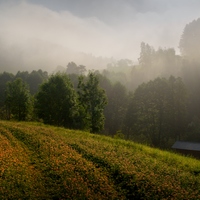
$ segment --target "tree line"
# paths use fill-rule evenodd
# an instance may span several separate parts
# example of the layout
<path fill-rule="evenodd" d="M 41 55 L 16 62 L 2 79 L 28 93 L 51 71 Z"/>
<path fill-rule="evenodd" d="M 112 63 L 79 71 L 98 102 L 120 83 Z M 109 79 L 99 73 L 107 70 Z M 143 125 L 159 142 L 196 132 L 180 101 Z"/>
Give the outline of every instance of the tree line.
<path fill-rule="evenodd" d="M 15 75 L 5 72 L 0 74 L 0 115 L 1 119 L 31 120 L 39 120 L 45 123 L 70 128 L 85 130 L 95 133 L 101 133 L 112 136 L 124 137 L 124 138 L 146 143 L 158 147 L 170 147 L 173 142 L 177 140 L 187 140 L 200 142 L 200 95 L 199 91 L 200 85 L 200 55 L 192 54 L 193 50 L 190 44 L 194 44 L 198 46 L 198 42 L 193 41 L 198 37 L 193 38 L 193 35 L 198 33 L 197 27 L 200 27 L 200 20 L 197 20 L 186 26 L 180 41 L 180 47 L 183 55 L 176 55 L 174 48 L 164 49 L 160 48 L 156 50 L 148 44 L 141 42 L 141 51 L 138 65 L 127 59 L 108 64 L 108 68 L 100 72 L 96 71 L 87 73 L 86 67 L 82 65 L 77 65 L 73 62 L 69 63 L 62 73 L 60 72 L 51 75 L 41 70 L 29 72 L 19 72 Z"/>
<path fill-rule="evenodd" d="M 101 133 L 112 136 L 118 134 L 126 138 L 148 143 L 154 146 L 163 147 L 163 143 L 167 148 L 170 142 L 185 136 L 187 95 L 186 88 L 181 78 L 176 78 L 171 75 L 169 79 L 163 78 L 157 78 L 148 82 L 140 84 L 137 88 L 134 93 L 128 92 L 127 88 L 120 82 L 112 83 L 108 78 L 98 71 L 90 72 L 86 75 L 77 73 L 69 74 L 63 72 L 49 75 L 41 70 L 34 71 L 35 79 L 32 72 L 18 72 L 15 76 L 6 72 L 0 74 L 1 86 L 1 102 L 1 119 L 30 120 L 38 120 L 52 125 L 75 129 L 86 130 L 95 133 Z M 28 84 L 29 76 L 33 77 Z M 35 85 L 30 86 L 30 83 L 35 83 Z"/>
<path fill-rule="evenodd" d="M 86 76 L 82 75 L 78 77 L 78 83 L 77 92 L 74 88 L 69 77 L 66 73 L 58 73 L 48 76 L 46 72 L 41 71 L 34 71 L 36 81 L 38 76 L 45 75 L 39 82 L 35 82 L 36 85 L 30 91 L 30 87 L 26 80 L 24 74 L 26 74 L 27 81 L 31 75 L 32 77 L 32 73 L 24 72 L 18 72 L 15 76 L 5 72 L 0 75 L 2 93 L 1 110 L 1 117 L 2 119 L 28 120 L 41 120 L 45 123 L 58 126 L 62 126 L 68 128 L 80 129 L 87 130 L 91 132 L 98 132 L 103 129 L 104 123 L 104 118 L 103 111 L 107 101 L 105 93 L 103 89 L 99 87 L 99 84 L 97 76 L 91 72 Z M 37 88 L 37 92 L 33 93 L 35 88 Z M 31 79 L 34 83 L 34 78 Z"/>

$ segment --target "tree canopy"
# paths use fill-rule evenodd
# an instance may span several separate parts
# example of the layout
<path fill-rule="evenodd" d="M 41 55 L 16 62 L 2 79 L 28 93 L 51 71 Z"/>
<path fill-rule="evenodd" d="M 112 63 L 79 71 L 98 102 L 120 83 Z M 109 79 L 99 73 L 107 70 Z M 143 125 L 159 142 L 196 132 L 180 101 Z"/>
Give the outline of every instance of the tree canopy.
<path fill-rule="evenodd" d="M 78 114 L 78 107 L 77 96 L 75 91 L 69 79 L 66 74 L 56 74 L 51 76 L 48 80 L 41 85 L 39 91 L 36 96 L 36 100 L 35 104 L 36 112 L 39 118 L 40 118 L 46 123 L 71 128 L 75 128 L 76 121 L 76 117 Z"/>
<path fill-rule="evenodd" d="M 187 59 L 200 62 L 200 18 L 196 19 L 198 20 L 194 20 L 185 26 L 183 33 L 180 40 L 179 46 L 182 56 L 186 57 Z"/>
<path fill-rule="evenodd" d="M 21 78 L 17 78 L 16 80 L 7 83 L 6 92 L 6 99 L 5 101 L 7 113 L 7 117 L 9 120 L 12 116 L 16 119 L 21 121 L 26 119 L 28 115 L 30 106 L 30 93 L 28 87 L 28 85 L 24 82 L 23 82 Z"/>
<path fill-rule="evenodd" d="M 177 139 L 181 139 L 181 136 L 183 136 L 186 113 L 186 92 L 185 87 L 181 79 L 179 78 L 170 77 L 169 79 L 162 78 L 156 78 L 155 80 L 144 83 L 138 86 L 130 103 L 128 109 L 125 123 L 127 130 L 131 131 L 134 137 L 137 138 L 145 137 L 148 138 L 149 143 L 155 146 L 160 146 L 167 143 L 170 138 Z"/>
<path fill-rule="evenodd" d="M 104 116 L 103 112 L 106 104 L 107 104 L 107 99 L 105 93 L 105 92 L 99 85 L 99 81 L 97 75 L 94 73 L 90 72 L 87 78 L 83 76 L 80 76 L 79 79 L 78 89 L 79 99 L 84 110 L 85 116 L 89 125 L 89 128 L 92 133 L 94 133 L 98 132 L 102 130 L 104 126 Z"/>
<path fill-rule="evenodd" d="M 87 71 L 85 66 L 83 65 L 81 65 L 77 66 L 76 63 L 72 62 L 69 62 L 67 66 L 67 68 L 66 73 L 69 74 L 74 74 L 81 75 L 85 74 L 86 70 Z"/>

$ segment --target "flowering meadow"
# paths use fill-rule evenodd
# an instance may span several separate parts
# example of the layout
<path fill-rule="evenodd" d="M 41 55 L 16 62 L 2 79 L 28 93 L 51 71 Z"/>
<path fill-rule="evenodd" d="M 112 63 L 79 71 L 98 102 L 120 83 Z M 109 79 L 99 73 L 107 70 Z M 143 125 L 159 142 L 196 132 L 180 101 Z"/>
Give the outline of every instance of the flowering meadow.
<path fill-rule="evenodd" d="M 14 122 L 0 121 L 0 199 L 86 199 L 160 199 L 200 199 L 200 161 L 195 159 L 178 155 L 173 153 L 152 148 L 132 142 L 84 132 L 44 125 L 40 123 Z"/>

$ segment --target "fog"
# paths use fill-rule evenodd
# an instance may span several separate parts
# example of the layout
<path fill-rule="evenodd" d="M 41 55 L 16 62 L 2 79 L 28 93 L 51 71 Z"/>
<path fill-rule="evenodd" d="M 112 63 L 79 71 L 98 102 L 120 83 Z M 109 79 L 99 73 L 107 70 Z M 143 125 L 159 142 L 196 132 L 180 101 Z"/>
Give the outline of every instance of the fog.
<path fill-rule="evenodd" d="M 0 0 L 0 72 L 5 71 L 11 71 L 41 69 L 51 72 L 59 65 L 66 67 L 68 62 L 74 61 L 78 64 L 83 64 L 90 69 L 105 68 L 107 63 L 111 62 L 115 59 L 129 59 L 136 62 L 140 53 L 140 43 L 143 41 L 156 48 L 160 47 L 167 48 L 174 47 L 178 55 L 179 53 L 178 44 L 185 25 L 190 22 L 199 17 L 200 0 L 100 0 L 75 0 L 77 1 L 63 0 L 26 0 L 22 1 L 16 0 Z"/>

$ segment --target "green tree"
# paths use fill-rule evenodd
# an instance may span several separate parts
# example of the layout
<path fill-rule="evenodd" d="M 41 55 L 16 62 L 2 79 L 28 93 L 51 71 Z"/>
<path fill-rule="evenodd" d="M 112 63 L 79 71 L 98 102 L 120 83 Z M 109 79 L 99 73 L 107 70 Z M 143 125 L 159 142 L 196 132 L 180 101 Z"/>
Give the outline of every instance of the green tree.
<path fill-rule="evenodd" d="M 15 76 L 15 79 L 20 78 L 25 82 L 28 83 L 30 90 L 31 94 L 33 95 L 37 93 L 39 86 L 45 79 L 46 81 L 48 77 L 48 73 L 46 71 L 42 71 L 41 69 L 37 71 L 34 70 L 30 73 L 26 71 L 25 71 L 20 72 L 19 70 Z"/>
<path fill-rule="evenodd" d="M 188 116 L 190 121 L 192 121 L 193 118 L 196 117 L 200 118 L 200 94 L 199 90 L 200 86 L 200 68 L 199 64 L 196 63 L 196 64 L 185 60 L 184 62 L 184 66 L 182 71 L 183 73 L 183 80 L 186 86 L 188 93 L 189 93 L 188 98 Z"/>
<path fill-rule="evenodd" d="M 194 117 L 190 123 L 188 124 L 187 131 L 186 140 L 190 141 L 199 142 L 200 142 L 200 119 L 198 117 Z"/>
<path fill-rule="evenodd" d="M 118 82 L 113 85 L 108 95 L 107 94 L 108 100 L 108 104 L 105 109 L 105 119 L 106 117 L 105 124 L 105 128 L 108 132 L 109 134 L 114 135 L 117 131 L 122 130 L 123 126 L 124 119 L 126 111 L 128 98 L 127 92 L 125 86 L 124 86 L 119 82 Z"/>
<path fill-rule="evenodd" d="M 40 86 L 39 91 L 36 96 L 35 107 L 36 113 L 38 117 L 44 121 L 44 123 L 50 124 L 58 126 L 62 126 L 70 128 L 76 128 L 76 118 L 78 114 L 78 109 L 77 96 L 75 91 L 67 75 L 65 74 L 56 74 L 54 75 L 53 75 L 45 82 Z"/>
<path fill-rule="evenodd" d="M 29 77 L 29 72 L 27 71 L 21 71 L 23 72 L 19 71 L 18 71 L 15 76 L 15 79 L 20 78 L 25 82 L 27 82 L 27 78 Z"/>
<path fill-rule="evenodd" d="M 7 118 L 6 113 L 6 108 L 5 103 L 6 95 L 5 90 L 6 92 L 6 84 L 8 81 L 12 81 L 14 79 L 14 75 L 10 73 L 6 72 L 2 72 L 4 73 L 0 73 L 0 119 L 5 119 Z"/>
<path fill-rule="evenodd" d="M 9 120 L 11 117 L 12 114 L 16 120 L 26 120 L 30 110 L 31 102 L 31 98 L 29 90 L 27 84 L 24 82 L 23 82 L 21 78 L 17 78 L 16 80 L 7 83 L 6 92 L 6 98 L 5 102 L 7 110 L 7 115 Z"/>
<path fill-rule="evenodd" d="M 152 81 L 139 85 L 135 92 L 133 97 L 130 102 L 127 112 L 125 123 L 128 131 L 133 133 L 134 138 L 146 138 L 146 141 L 155 146 L 163 147 L 168 144 L 169 140 L 171 139 L 175 140 L 179 138 L 180 139 L 183 134 L 185 129 L 186 103 L 186 92 L 185 87 L 181 79 L 179 78 L 170 77 L 169 79 L 162 78 L 158 78 Z"/>
<path fill-rule="evenodd" d="M 79 76 L 78 74 L 68 74 L 68 76 L 75 90 L 77 91 L 78 88 Z"/>
<path fill-rule="evenodd" d="M 158 78 L 153 81 L 151 81 L 146 84 L 141 85 L 136 91 L 134 95 L 134 99 L 137 107 L 136 108 L 136 118 L 137 122 L 136 127 L 138 132 L 140 132 L 147 137 L 151 144 L 155 146 L 160 146 L 161 142 L 161 139 L 164 140 L 165 134 L 164 136 L 165 120 L 165 114 L 167 106 L 166 97 L 166 91 L 167 87 L 166 85 L 166 81 L 167 80 Z"/>
<path fill-rule="evenodd" d="M 183 139 L 185 133 L 186 125 L 187 104 L 188 99 L 186 87 L 181 78 L 176 78 L 172 76 L 168 79 L 169 93 L 170 91 L 168 98 L 169 103 L 169 107 L 168 111 L 169 115 L 168 123 L 170 124 L 170 131 L 171 137 L 175 140 L 179 140 Z"/>
<path fill-rule="evenodd" d="M 6 84 L 8 81 L 12 81 L 14 79 L 14 75 L 10 73 L 6 72 L 4 72 L 0 74 L 0 107 L 2 107 L 4 105 L 5 99 L 6 98 L 5 95 L 6 88 Z"/>
<path fill-rule="evenodd" d="M 31 94 L 33 95 L 37 93 L 39 88 L 39 85 L 43 83 L 43 81 L 47 80 L 48 78 L 48 73 L 46 71 L 42 71 L 41 69 L 37 71 L 33 70 L 28 76 L 26 80 L 26 81 L 29 85 Z"/>
<path fill-rule="evenodd" d="M 79 77 L 78 91 L 79 97 L 80 102 L 84 111 L 83 113 L 90 130 L 90 132 L 94 133 L 98 132 L 103 129 L 104 125 L 104 115 L 103 113 L 105 106 L 107 103 L 105 92 L 99 85 L 99 81 L 97 75 L 94 73 L 90 72 L 87 78 L 83 76 Z"/>
<path fill-rule="evenodd" d="M 76 74 L 81 75 L 85 74 L 86 70 L 87 71 L 85 66 L 83 65 L 81 65 L 77 66 L 76 63 L 72 62 L 69 62 L 67 66 L 67 68 L 66 73 L 69 74 Z"/>

